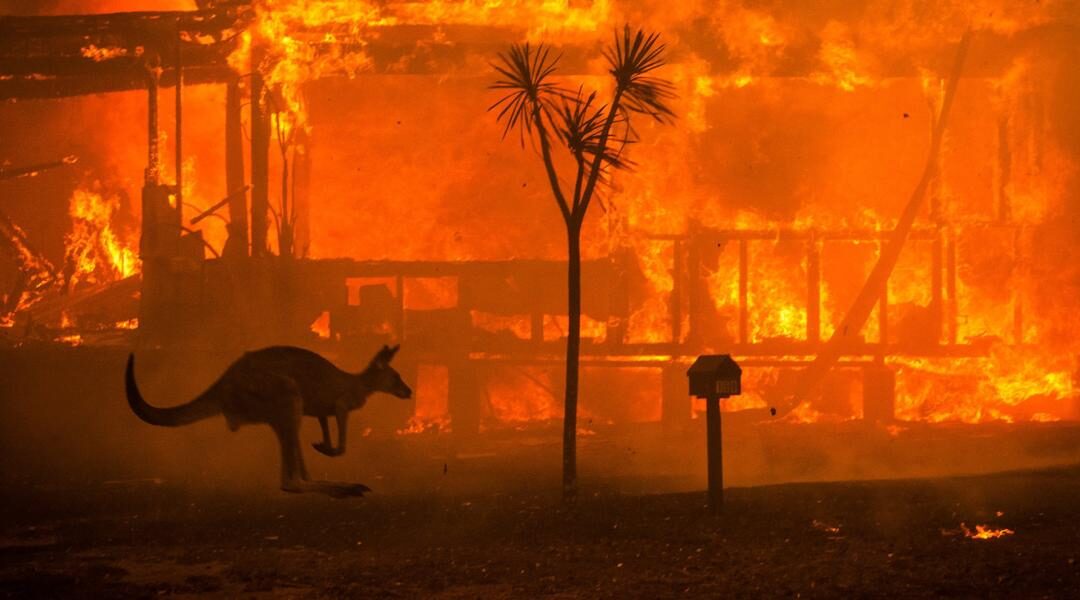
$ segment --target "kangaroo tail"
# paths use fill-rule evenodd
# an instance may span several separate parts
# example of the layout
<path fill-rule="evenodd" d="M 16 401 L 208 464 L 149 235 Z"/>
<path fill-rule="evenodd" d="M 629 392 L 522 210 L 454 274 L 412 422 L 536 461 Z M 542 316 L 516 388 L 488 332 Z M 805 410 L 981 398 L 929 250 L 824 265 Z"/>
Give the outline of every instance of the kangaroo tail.
<path fill-rule="evenodd" d="M 167 408 L 160 408 L 150 405 L 143 399 L 136 382 L 134 370 L 134 354 L 128 358 L 125 376 L 126 392 L 128 403 L 135 415 L 145 422 L 153 425 L 173 427 L 192 423 L 221 413 L 220 405 L 211 395 L 211 388 L 190 402 L 179 406 Z"/>

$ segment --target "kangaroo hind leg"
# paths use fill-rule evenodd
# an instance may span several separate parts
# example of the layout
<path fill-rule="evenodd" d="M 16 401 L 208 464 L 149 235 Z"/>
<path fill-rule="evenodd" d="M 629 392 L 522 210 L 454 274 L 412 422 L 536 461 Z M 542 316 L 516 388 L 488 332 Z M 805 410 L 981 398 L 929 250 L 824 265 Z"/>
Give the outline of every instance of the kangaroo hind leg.
<path fill-rule="evenodd" d="M 339 498 L 360 496 L 371 490 L 365 485 L 323 481 L 311 481 L 304 462 L 299 438 L 303 407 L 302 398 L 291 379 L 272 403 L 273 416 L 269 420 L 281 446 L 282 474 L 282 490 L 289 492 L 316 492 Z"/>
<path fill-rule="evenodd" d="M 273 430 L 278 440 L 281 454 L 281 490 L 292 492 L 305 492 L 303 484 L 309 477 L 300 450 L 299 434 L 302 415 L 302 399 L 295 384 L 291 379 L 281 378 L 274 387 L 274 392 L 266 399 L 267 421 Z"/>

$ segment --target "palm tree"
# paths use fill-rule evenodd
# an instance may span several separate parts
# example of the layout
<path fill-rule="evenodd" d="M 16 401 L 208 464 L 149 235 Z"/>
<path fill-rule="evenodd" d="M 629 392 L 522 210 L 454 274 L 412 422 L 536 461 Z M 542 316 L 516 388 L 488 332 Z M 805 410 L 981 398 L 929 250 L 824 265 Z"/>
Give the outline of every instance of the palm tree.
<path fill-rule="evenodd" d="M 504 124 L 503 137 L 517 129 L 523 146 L 526 138 L 538 144 L 552 193 L 560 210 L 567 230 L 568 250 L 568 322 L 563 437 L 563 497 L 570 500 L 576 492 L 576 424 L 578 397 L 581 301 L 581 228 L 599 184 L 607 182 L 610 170 L 630 170 L 634 164 L 624 156 L 625 148 L 637 138 L 630 122 L 635 115 L 644 115 L 664 123 L 675 117 L 668 103 L 675 97 L 673 84 L 652 74 L 665 64 L 664 47 L 656 33 L 633 32 L 626 26 L 615 33 L 613 43 L 604 52 L 615 87 L 610 103 L 601 104 L 595 91 L 587 93 L 580 87 L 575 93 L 552 82 L 559 60 L 546 45 L 514 44 L 493 66 L 501 77 L 490 87 L 507 91 L 488 111 L 498 110 L 497 120 Z M 553 156 L 553 143 L 559 144 L 572 160 L 574 171 L 570 196 L 565 192 Z"/>

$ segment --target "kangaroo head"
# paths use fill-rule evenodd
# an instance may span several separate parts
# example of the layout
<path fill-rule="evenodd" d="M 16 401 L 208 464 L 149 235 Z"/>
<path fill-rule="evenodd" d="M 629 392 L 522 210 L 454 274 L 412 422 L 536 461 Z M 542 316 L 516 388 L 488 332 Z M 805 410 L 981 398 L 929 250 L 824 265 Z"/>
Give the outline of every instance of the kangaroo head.
<path fill-rule="evenodd" d="M 399 373 L 389 364 L 399 349 L 398 345 L 391 347 L 384 345 L 372 360 L 366 370 L 369 376 L 373 391 L 383 392 L 406 400 L 412 396 L 412 390 L 402 379 Z"/>

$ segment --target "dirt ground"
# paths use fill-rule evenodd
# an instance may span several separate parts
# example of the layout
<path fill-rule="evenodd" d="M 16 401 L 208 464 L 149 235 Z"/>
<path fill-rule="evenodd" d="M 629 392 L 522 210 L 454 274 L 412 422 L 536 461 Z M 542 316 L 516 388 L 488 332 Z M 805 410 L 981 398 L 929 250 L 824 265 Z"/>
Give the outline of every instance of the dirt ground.
<path fill-rule="evenodd" d="M 720 518 L 709 517 L 703 503 L 705 456 L 702 420 L 678 430 L 647 422 L 600 428 L 580 438 L 579 463 L 583 489 L 575 507 L 564 507 L 557 496 L 561 432 L 558 423 L 525 430 L 493 431 L 477 436 L 379 433 L 376 415 L 394 399 L 378 398 L 353 418 L 348 455 L 331 460 L 306 447 L 318 438 L 318 425 L 310 421 L 302 434 L 309 468 L 315 477 L 366 483 L 376 491 L 362 499 L 343 500 L 279 493 L 276 442 L 264 426 L 229 432 L 220 418 L 170 430 L 140 423 L 122 398 L 126 349 L 20 349 L 0 356 L 0 597 L 99 598 L 208 595 L 226 598 L 271 596 L 308 598 L 703 597 L 1070 597 L 1080 584 L 1080 427 L 1073 423 L 984 424 L 975 426 L 905 423 L 886 428 L 859 422 L 828 424 L 741 423 L 731 415 L 724 422 L 726 509 Z M 163 405 L 191 397 L 220 374 L 219 365 L 182 364 L 183 379 L 143 366 L 146 393 Z M 969 540 L 962 531 L 979 525 L 1013 529 L 1014 534 L 991 540 Z M 966 478 L 942 477 L 954 473 L 984 473 Z"/>
<path fill-rule="evenodd" d="M 155 480 L 110 482 L 83 488 L 12 486 L 5 492 L 0 549 L 0 590 L 5 597 L 133 597 L 203 595 L 223 597 L 428 597 L 451 598 L 549 597 L 812 597 L 919 596 L 1056 598 L 1073 596 L 1080 587 L 1080 470 L 1079 466 L 972 477 L 891 481 L 793 484 L 727 489 L 723 516 L 707 517 L 702 493 L 635 495 L 585 487 L 573 508 L 562 507 L 556 496 L 531 491 L 455 497 L 376 493 L 354 500 L 288 495 L 275 491 L 194 491 Z M 980 525 L 1011 529 L 1016 533 L 991 540 L 968 539 L 962 531 Z"/>

